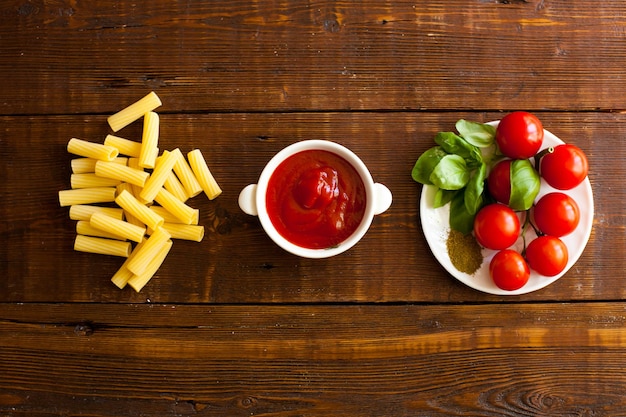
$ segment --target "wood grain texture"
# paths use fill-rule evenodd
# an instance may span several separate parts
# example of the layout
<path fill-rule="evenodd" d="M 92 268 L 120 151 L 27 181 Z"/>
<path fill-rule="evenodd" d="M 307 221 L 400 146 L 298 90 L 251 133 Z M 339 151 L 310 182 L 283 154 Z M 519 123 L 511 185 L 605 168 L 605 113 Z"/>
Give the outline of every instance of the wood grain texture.
<path fill-rule="evenodd" d="M 563 0 L 295 1 L 152 1 L 148 2 L 8 0 L 0 3 L 0 369 L 0 415 L 9 417 L 240 416 L 626 416 L 625 254 L 626 232 L 624 77 L 626 8 L 622 1 Z M 581 259 L 561 280 L 540 291 L 517 297 L 496 297 L 473 291 L 447 274 L 430 252 L 420 227 L 419 188 L 409 171 L 438 131 L 451 130 L 458 119 L 494 121 L 510 110 L 533 110 L 552 133 L 581 147 L 589 156 L 595 215 L 591 239 Z M 131 289 L 119 290 L 109 281 L 121 259 L 73 252 L 74 223 L 58 204 L 57 192 L 69 187 L 71 157 L 64 148 L 71 137 L 101 142 L 109 131 L 105 118 L 153 90 L 161 97 L 161 149 L 201 150 L 224 192 L 213 202 L 201 196 L 191 200 L 208 232 L 201 243 L 177 241 L 157 276 L 138 294 Z M 240 189 L 256 181 L 265 163 L 287 144 L 310 138 L 334 140 L 354 150 L 395 197 L 391 209 L 376 218 L 365 238 L 347 253 L 327 260 L 302 260 L 279 249 L 263 232 L 257 218 L 245 215 L 236 204 Z M 142 127 L 135 122 L 118 135 L 138 140 Z"/>
<path fill-rule="evenodd" d="M 575 110 L 622 109 L 626 89 L 621 79 L 626 52 L 623 47 L 626 24 L 621 17 L 624 7 L 618 2 L 566 1 L 468 1 L 390 2 L 369 1 L 357 2 L 242 1 L 232 2 L 164 2 L 121 4 L 115 1 L 79 2 L 65 0 L 53 2 L 5 1 L 0 14 L 0 78 L 10 80 L 0 92 L 0 114 L 46 114 L 112 112 L 148 90 L 173 93 L 163 110 L 174 112 L 207 111 L 381 110 L 429 109 L 456 110 L 540 109 Z"/>
<path fill-rule="evenodd" d="M 201 211 L 201 222 L 208 230 L 202 243 L 177 241 L 157 277 L 140 294 L 112 287 L 109 279 L 122 263 L 118 258 L 73 252 L 74 221 L 69 220 L 67 208 L 58 207 L 57 191 L 69 187 L 69 156 L 64 147 L 71 136 L 100 142 L 108 132 L 104 116 L 5 117 L 2 121 L 6 133 L 0 157 L 7 162 L 1 193 L 13 204 L 2 205 L 1 236 L 6 243 L 1 249 L 0 275 L 7 277 L 2 282 L 1 301 L 96 301 L 211 302 L 226 303 L 255 302 L 447 302 L 477 300 L 504 301 L 500 298 L 485 296 L 458 283 L 437 263 L 422 235 L 418 207 L 421 187 L 410 178 L 410 171 L 419 154 L 432 145 L 435 132 L 452 129 L 456 120 L 462 117 L 485 121 L 498 118 L 500 114 L 432 113 L 312 113 L 296 114 L 165 115 L 161 117 L 161 148 L 202 149 L 224 193 L 213 202 L 200 195 L 188 203 Z M 345 254 L 325 260 L 300 259 L 281 250 L 264 233 L 257 218 L 244 214 L 237 205 L 238 192 L 249 183 L 254 183 L 272 155 L 290 143 L 307 138 L 334 139 L 359 153 L 376 180 L 389 186 L 395 198 L 391 208 L 375 220 L 364 240 Z M 578 144 L 588 153 L 591 166 L 590 177 L 595 194 L 595 218 L 590 242 L 575 268 L 555 284 L 520 299 L 621 299 L 625 295 L 619 279 L 625 266 L 626 228 L 622 202 L 626 197 L 621 184 L 625 166 L 612 162 L 626 158 L 622 137 L 626 134 L 626 126 L 619 114 L 593 114 L 540 113 L 547 127 L 570 143 Z M 119 133 L 132 139 L 142 123 Z"/>
<path fill-rule="evenodd" d="M 466 415 L 481 416 L 506 415 L 561 416 L 578 415 L 617 416 L 626 406 L 621 390 L 626 382 L 623 362 L 626 358 L 624 303 L 556 304 L 490 306 L 363 306 L 356 308 L 348 306 L 259 306 L 253 313 L 248 306 L 104 305 L 0 305 L 0 393 L 0 412 L 10 415 L 34 415 L 45 410 L 51 415 L 144 416 L 180 415 L 219 416 L 423 415 L 434 416 Z"/>

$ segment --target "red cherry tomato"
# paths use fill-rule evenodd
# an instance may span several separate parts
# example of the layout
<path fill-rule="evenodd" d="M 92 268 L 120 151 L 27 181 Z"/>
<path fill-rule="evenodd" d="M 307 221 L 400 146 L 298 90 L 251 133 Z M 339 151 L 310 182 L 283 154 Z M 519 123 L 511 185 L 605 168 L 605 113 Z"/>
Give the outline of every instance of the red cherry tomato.
<path fill-rule="evenodd" d="M 483 207 L 477 214 L 474 220 L 474 233 L 478 243 L 486 248 L 498 250 L 507 248 L 515 243 L 520 234 L 520 222 L 515 212 L 507 206 L 499 203 L 494 203 Z"/>
<path fill-rule="evenodd" d="M 495 254 L 490 263 L 489 268 L 490 275 L 496 285 L 503 290 L 512 291 L 523 287 L 528 282 L 530 274 L 530 270 L 528 265 L 520 253 L 510 249 L 505 249 Z"/>
<path fill-rule="evenodd" d="M 573 232 L 579 223 L 580 215 L 579 208 L 576 202 L 571 197 L 564 193 L 560 192 L 553 192 L 545 195 L 536 203 L 533 212 L 535 224 L 539 230 L 545 234 L 557 237 L 561 237 Z"/>
<path fill-rule="evenodd" d="M 531 269 L 544 276 L 555 276 L 564 270 L 568 261 L 568 253 L 567 246 L 558 238 L 553 236 L 545 235 L 532 240 L 528 245 L 526 249 L 526 258 Z"/>
<path fill-rule="evenodd" d="M 487 187 L 490 195 L 497 201 L 504 204 L 509 204 L 511 192 L 511 166 L 512 160 L 506 159 L 499 162 L 492 167 L 487 180 Z"/>
<path fill-rule="evenodd" d="M 496 128 L 495 140 L 501 152 L 506 156 L 513 159 L 527 159 L 535 155 L 541 147 L 543 140 L 544 133 L 541 121 L 534 115 L 530 113 L 521 111 L 517 111 L 508 114 L 503 117 Z"/>
<path fill-rule="evenodd" d="M 588 161 L 583 151 L 575 145 L 567 144 L 564 144 L 554 147 L 554 151 L 546 154 L 541 158 L 540 167 L 541 176 L 545 179 L 548 184 L 557 189 L 562 190 L 569 190 L 580 184 L 586 178 L 588 171 Z"/>

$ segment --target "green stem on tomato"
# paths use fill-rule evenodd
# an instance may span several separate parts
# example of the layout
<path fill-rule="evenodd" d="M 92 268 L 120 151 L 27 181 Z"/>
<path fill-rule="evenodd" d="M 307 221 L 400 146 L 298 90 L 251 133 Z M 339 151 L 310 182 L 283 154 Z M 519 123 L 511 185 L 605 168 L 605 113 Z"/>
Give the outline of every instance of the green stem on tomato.
<path fill-rule="evenodd" d="M 543 234 L 534 224 L 531 220 L 531 216 L 530 213 L 531 209 L 529 209 L 524 211 L 525 215 L 524 223 L 523 223 L 521 232 L 523 241 L 523 249 L 521 253 L 524 257 L 525 256 L 527 244 L 526 246 L 526 231 L 528 230 L 528 226 L 532 227 L 533 230 L 536 236 L 539 237 L 543 235 Z"/>
<path fill-rule="evenodd" d="M 554 147 L 551 146 L 537 153 L 534 157 L 535 164 L 535 168 L 539 173 L 540 171 L 540 160 L 546 155 L 554 152 Z"/>

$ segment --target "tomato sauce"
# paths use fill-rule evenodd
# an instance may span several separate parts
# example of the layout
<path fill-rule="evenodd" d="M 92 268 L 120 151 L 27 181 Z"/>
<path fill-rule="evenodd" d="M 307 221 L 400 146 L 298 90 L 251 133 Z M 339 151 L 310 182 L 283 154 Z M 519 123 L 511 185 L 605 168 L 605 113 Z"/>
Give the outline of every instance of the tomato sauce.
<path fill-rule="evenodd" d="M 351 164 L 341 157 L 329 151 L 317 150 L 305 150 L 290 156 L 277 167 L 269 180 L 266 195 L 266 206 L 270 220 L 279 233 L 291 243 L 305 248 L 318 249 L 334 247 L 351 235 L 359 225 L 364 215 L 366 203 L 366 191 L 362 180 Z"/>

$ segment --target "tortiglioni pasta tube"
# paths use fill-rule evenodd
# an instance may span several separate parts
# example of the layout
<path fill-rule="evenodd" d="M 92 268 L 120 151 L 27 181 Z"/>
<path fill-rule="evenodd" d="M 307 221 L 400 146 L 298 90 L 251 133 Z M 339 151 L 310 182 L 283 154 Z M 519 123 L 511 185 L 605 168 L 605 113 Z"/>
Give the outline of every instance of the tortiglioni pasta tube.
<path fill-rule="evenodd" d="M 106 137 L 103 144 L 117 148 L 120 154 L 125 155 L 132 157 L 139 157 L 141 149 L 141 143 L 123 138 L 109 134 Z"/>
<path fill-rule="evenodd" d="M 102 177 L 111 178 L 143 187 L 150 174 L 144 171 L 111 162 L 97 161 L 95 168 L 95 174 Z"/>
<path fill-rule="evenodd" d="M 151 260 L 158 255 L 159 251 L 163 244 L 171 238 L 171 236 L 167 231 L 162 228 L 158 228 L 146 241 L 136 255 L 128 263 L 127 267 L 134 275 L 142 275 L 146 270 Z"/>
<path fill-rule="evenodd" d="M 89 221 L 93 213 L 97 212 L 101 212 L 114 218 L 121 220 L 123 219 L 123 209 L 115 207 L 104 207 L 86 204 L 77 204 L 75 205 L 71 205 L 69 211 L 69 216 L 71 220 L 84 221 Z"/>
<path fill-rule="evenodd" d="M 162 187 L 154 200 L 185 224 L 193 224 L 199 220 L 197 220 L 198 212 L 175 197 L 169 192 Z"/>
<path fill-rule="evenodd" d="M 101 213 L 96 212 L 91 216 L 90 223 L 92 226 L 96 228 L 118 236 L 124 239 L 128 239 L 137 242 L 141 242 L 145 235 L 146 229 L 136 225 L 134 225 L 125 221 L 116 219 Z"/>
<path fill-rule="evenodd" d="M 142 274 L 135 274 L 126 282 L 138 293 L 148 282 L 152 278 L 163 263 L 173 244 L 171 240 L 168 240 L 161 245 L 158 250 L 148 264 L 145 270 Z"/>
<path fill-rule="evenodd" d="M 89 221 L 81 220 L 76 222 L 76 233 L 80 235 L 99 237 L 110 239 L 119 240 L 124 240 L 116 235 L 93 227 Z"/>
<path fill-rule="evenodd" d="M 163 185 L 163 187 L 171 193 L 178 199 L 183 202 L 185 202 L 190 198 L 186 191 L 184 187 L 173 171 L 168 175 L 168 176 Z"/>
<path fill-rule="evenodd" d="M 118 155 L 118 151 L 116 148 L 75 138 L 72 138 L 68 143 L 67 148 L 68 152 L 77 155 L 89 158 L 106 161 L 113 161 Z"/>
<path fill-rule="evenodd" d="M 145 224 L 149 229 L 155 230 L 164 223 L 164 219 L 149 208 L 141 203 L 130 193 L 126 190 L 123 190 L 117 197 L 115 200 L 116 203 L 133 216 Z"/>
<path fill-rule="evenodd" d="M 186 191 L 188 196 L 191 198 L 196 196 L 202 192 L 202 188 L 194 174 L 186 159 L 181 155 L 177 161 L 174 167 L 174 171 L 178 178 L 182 184 Z"/>
<path fill-rule="evenodd" d="M 116 132 L 131 123 L 145 115 L 147 113 L 162 105 L 160 98 L 153 92 L 150 93 L 139 100 L 120 111 L 108 117 L 108 123 L 115 133 Z"/>
<path fill-rule="evenodd" d="M 147 240 L 148 239 L 144 239 L 134 248 L 128 257 L 122 265 L 116 272 L 111 279 L 111 280 L 117 287 L 121 289 L 125 287 L 129 279 L 134 275 L 127 267 L 128 263 L 132 260 L 141 249 Z"/>
<path fill-rule="evenodd" d="M 168 231 L 171 235 L 173 239 L 191 240 L 192 241 L 201 242 L 203 238 L 204 234 L 204 226 L 194 225 L 175 223 L 164 223 L 161 227 Z"/>
<path fill-rule="evenodd" d="M 144 185 L 143 189 L 140 194 L 141 200 L 152 202 L 164 184 L 168 176 L 172 171 L 177 159 L 183 155 L 177 147 L 173 152 L 165 151 L 163 154 L 152 173 Z"/>
<path fill-rule="evenodd" d="M 98 160 L 91 158 L 76 158 L 71 160 L 72 173 L 76 174 L 89 173 L 95 173 L 95 165 Z M 126 165 L 129 158 L 125 157 L 121 157 L 117 156 L 112 162 L 121 163 L 119 164 Z"/>
<path fill-rule="evenodd" d="M 114 187 L 98 187 L 94 188 L 87 188 L 58 191 L 60 206 L 67 206 L 100 203 L 113 202 L 115 198 L 116 190 Z"/>
<path fill-rule="evenodd" d="M 89 236 L 77 235 L 75 240 L 74 249 L 78 251 L 100 254 L 124 257 L 128 257 L 130 255 L 132 248 L 131 243 L 126 241 L 115 240 Z"/>
<path fill-rule="evenodd" d="M 144 117 L 144 122 L 142 136 L 141 149 L 139 159 L 139 165 L 144 168 L 154 168 L 158 151 L 159 125 L 159 117 L 157 113 L 153 112 L 147 112 Z"/>
<path fill-rule="evenodd" d="M 178 218 L 171 213 L 163 207 L 156 205 L 152 205 L 149 209 L 155 212 L 165 220 L 165 223 L 173 223 L 184 224 L 181 219 Z M 196 225 L 198 224 L 199 214 L 199 209 L 193 209 L 197 212 L 192 216 L 192 223 L 190 224 Z"/>
<path fill-rule="evenodd" d="M 209 169 L 203 156 L 199 149 L 196 149 L 188 153 L 189 163 L 196 177 L 202 188 L 210 200 L 212 200 L 222 193 L 222 191 Z"/>

